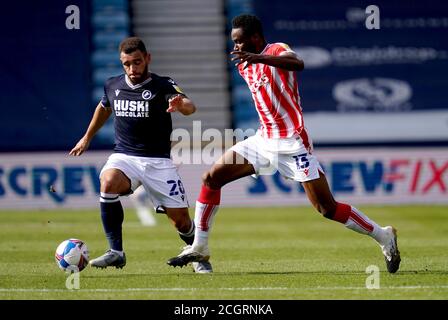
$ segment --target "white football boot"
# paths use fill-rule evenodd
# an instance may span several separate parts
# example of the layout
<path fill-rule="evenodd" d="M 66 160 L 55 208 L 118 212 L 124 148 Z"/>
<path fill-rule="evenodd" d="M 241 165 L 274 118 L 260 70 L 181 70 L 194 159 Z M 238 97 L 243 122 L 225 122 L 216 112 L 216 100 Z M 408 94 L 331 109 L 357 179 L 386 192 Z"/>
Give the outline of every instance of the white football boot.
<path fill-rule="evenodd" d="M 389 273 L 396 273 L 399 268 L 401 260 L 400 253 L 398 249 L 397 238 L 397 230 L 390 226 L 388 226 L 383 228 L 385 235 L 382 242 L 380 246 L 385 257 L 386 266 Z"/>
<path fill-rule="evenodd" d="M 210 257 L 209 251 L 207 247 L 199 249 L 197 249 L 190 245 L 184 247 L 182 252 L 176 257 L 171 258 L 167 262 L 168 265 L 175 267 L 179 266 L 182 267 L 186 265 L 191 262 L 201 262 L 208 261 Z"/>

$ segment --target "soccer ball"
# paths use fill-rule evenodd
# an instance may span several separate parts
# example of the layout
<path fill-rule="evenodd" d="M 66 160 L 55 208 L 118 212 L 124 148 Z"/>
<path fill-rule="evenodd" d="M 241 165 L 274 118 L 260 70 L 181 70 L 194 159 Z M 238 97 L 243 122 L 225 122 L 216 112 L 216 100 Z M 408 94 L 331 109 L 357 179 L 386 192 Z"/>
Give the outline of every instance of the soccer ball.
<path fill-rule="evenodd" d="M 82 241 L 78 239 L 69 239 L 62 242 L 57 248 L 55 254 L 56 263 L 61 270 L 69 272 L 80 272 L 87 266 L 89 258 L 89 253 L 87 245 Z"/>

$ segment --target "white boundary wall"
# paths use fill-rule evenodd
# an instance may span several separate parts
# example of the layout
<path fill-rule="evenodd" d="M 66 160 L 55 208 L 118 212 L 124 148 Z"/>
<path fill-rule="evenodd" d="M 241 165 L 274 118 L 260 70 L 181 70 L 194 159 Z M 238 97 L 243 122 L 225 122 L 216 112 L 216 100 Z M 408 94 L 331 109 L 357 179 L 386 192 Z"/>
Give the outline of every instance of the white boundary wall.
<path fill-rule="evenodd" d="M 337 200 L 358 204 L 410 204 L 414 203 L 437 204 L 448 204 L 448 148 L 366 149 L 318 149 L 316 155 L 325 169 L 328 180 Z M 0 154 L 0 209 L 86 208 L 98 208 L 98 175 L 110 152 L 88 152 L 80 157 L 69 157 L 67 153 L 53 152 L 49 153 L 32 153 Z M 222 195 L 222 206 L 285 206 L 308 205 L 309 202 L 297 183 L 283 179 L 278 175 L 264 176 L 258 179 L 248 177 L 232 183 L 224 187 Z M 210 166 L 205 164 L 198 165 L 180 164 L 179 169 L 191 206 L 194 206 L 200 187 L 200 176 Z M 130 205 L 129 199 L 122 199 L 125 206 Z M 56 192 L 49 191 L 51 184 Z M 199 154 L 194 159 L 201 159 Z"/>

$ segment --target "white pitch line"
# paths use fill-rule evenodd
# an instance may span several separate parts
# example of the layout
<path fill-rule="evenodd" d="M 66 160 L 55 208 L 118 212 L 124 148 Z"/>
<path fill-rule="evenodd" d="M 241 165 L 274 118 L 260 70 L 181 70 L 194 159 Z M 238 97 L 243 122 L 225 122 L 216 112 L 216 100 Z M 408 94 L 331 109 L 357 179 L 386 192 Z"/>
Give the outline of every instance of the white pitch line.
<path fill-rule="evenodd" d="M 214 290 L 217 288 L 134 288 L 112 289 L 99 289 L 101 288 L 93 289 L 77 289 L 73 290 L 63 289 L 48 289 L 18 288 L 0 288 L 0 292 L 65 292 L 69 291 L 86 292 L 128 292 L 135 291 L 133 292 L 144 291 L 203 291 Z M 216 289 L 227 291 L 248 291 L 255 290 L 253 291 L 262 290 L 290 290 L 290 288 L 286 288 L 278 287 L 280 288 L 270 287 L 264 288 L 218 288 Z"/>
<path fill-rule="evenodd" d="M 112 289 L 101 288 L 93 289 L 76 289 L 72 290 L 66 289 L 50 289 L 28 288 L 0 288 L 0 293 L 3 292 L 74 292 L 72 291 L 81 292 L 148 292 L 155 291 L 153 292 L 174 291 L 208 291 L 212 290 L 235 291 L 307 291 L 330 290 L 364 290 L 371 291 L 365 287 L 340 287 L 310 287 L 298 288 L 276 287 L 253 287 L 231 288 L 134 288 Z M 438 285 L 434 286 L 426 285 L 420 286 L 390 286 L 380 287 L 380 289 L 405 290 L 434 289 L 448 289 L 448 285 Z"/>

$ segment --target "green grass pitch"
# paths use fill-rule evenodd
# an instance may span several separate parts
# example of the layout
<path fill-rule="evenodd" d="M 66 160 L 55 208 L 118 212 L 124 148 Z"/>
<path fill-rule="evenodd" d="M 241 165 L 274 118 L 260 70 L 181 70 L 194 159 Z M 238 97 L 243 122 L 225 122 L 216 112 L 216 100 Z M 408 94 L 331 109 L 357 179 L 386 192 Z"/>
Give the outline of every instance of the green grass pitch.
<path fill-rule="evenodd" d="M 369 237 L 357 234 L 339 224 L 325 219 L 308 207 L 244 208 L 222 208 L 217 214 L 210 241 L 211 259 L 215 272 L 211 275 L 194 274 L 190 265 L 182 269 L 169 267 L 165 261 L 179 252 L 183 244 L 165 215 L 157 215 L 158 225 L 150 228 L 141 226 L 132 208 L 125 211 L 124 244 L 128 260 L 125 269 L 97 270 L 89 267 L 80 273 L 80 290 L 68 290 L 65 285 L 67 275 L 56 267 L 53 253 L 60 242 L 73 236 L 86 242 L 90 250 L 90 257 L 95 257 L 103 253 L 107 247 L 98 211 L 51 210 L 47 211 L 0 211 L 0 299 L 173 299 L 255 299 L 259 300 L 342 299 L 448 299 L 448 206 L 402 206 L 358 207 L 382 225 L 393 224 L 398 230 L 398 242 L 402 257 L 401 270 L 395 275 L 388 274 L 379 246 Z M 366 289 L 366 268 L 370 265 L 378 265 L 380 272 L 380 289 Z"/>

